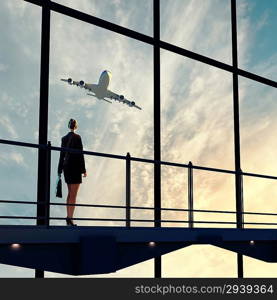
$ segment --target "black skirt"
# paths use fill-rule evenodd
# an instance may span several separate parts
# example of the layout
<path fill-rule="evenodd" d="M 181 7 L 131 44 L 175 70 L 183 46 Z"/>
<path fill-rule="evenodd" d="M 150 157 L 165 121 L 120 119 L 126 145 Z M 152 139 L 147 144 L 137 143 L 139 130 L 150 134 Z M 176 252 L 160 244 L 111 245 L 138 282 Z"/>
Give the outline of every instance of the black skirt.
<path fill-rule="evenodd" d="M 68 184 L 78 184 L 82 183 L 82 174 L 80 172 L 76 172 L 76 170 L 70 168 L 66 168 L 65 166 L 64 170 L 64 174 L 65 182 Z"/>

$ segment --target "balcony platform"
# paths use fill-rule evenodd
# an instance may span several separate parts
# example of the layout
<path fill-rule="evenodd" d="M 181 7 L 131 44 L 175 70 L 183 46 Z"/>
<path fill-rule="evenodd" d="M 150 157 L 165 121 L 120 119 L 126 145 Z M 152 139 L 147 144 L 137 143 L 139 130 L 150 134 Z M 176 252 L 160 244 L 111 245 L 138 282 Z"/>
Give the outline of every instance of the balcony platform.
<path fill-rule="evenodd" d="M 0 263 L 43 270 L 65 274 L 76 275 L 102 274 L 115 272 L 119 270 L 155 257 L 195 244 L 209 244 L 268 262 L 277 262 L 277 229 L 247 229 L 225 228 L 197 228 L 163 227 L 159 228 L 149 227 L 121 227 L 113 226 L 109 227 L 91 226 L 51 226 L 13 225 L 0 225 Z M 11 244 L 19 244 L 19 247 L 12 247 Z"/>

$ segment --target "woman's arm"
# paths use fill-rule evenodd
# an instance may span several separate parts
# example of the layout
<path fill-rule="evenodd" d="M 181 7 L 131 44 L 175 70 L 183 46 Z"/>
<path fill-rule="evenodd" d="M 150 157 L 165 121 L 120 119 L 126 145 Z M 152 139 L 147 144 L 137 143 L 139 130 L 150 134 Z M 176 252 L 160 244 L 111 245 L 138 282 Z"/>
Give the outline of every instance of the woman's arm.
<path fill-rule="evenodd" d="M 80 154 L 80 166 L 81 172 L 82 174 L 86 174 L 86 170 L 85 163 L 84 155 L 82 154 Z M 80 138 L 78 140 L 78 149 L 83 150 L 83 146 L 81 136 L 79 136 Z"/>
<path fill-rule="evenodd" d="M 61 174 L 63 170 L 64 156 L 65 158 L 65 152 L 60 151 L 60 155 L 58 167 L 58 174 Z M 61 146 L 61 147 L 65 147 L 64 143 L 64 139 L 62 139 Z"/>

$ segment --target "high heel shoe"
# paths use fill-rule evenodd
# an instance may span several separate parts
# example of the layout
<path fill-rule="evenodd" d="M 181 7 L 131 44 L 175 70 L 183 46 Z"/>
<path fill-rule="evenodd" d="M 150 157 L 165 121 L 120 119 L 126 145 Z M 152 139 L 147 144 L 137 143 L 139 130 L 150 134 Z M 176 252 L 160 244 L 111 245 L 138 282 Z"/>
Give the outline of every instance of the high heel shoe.
<path fill-rule="evenodd" d="M 70 226 L 77 226 L 77 225 L 73 223 L 72 219 L 67 217 L 66 220 L 66 224 Z"/>

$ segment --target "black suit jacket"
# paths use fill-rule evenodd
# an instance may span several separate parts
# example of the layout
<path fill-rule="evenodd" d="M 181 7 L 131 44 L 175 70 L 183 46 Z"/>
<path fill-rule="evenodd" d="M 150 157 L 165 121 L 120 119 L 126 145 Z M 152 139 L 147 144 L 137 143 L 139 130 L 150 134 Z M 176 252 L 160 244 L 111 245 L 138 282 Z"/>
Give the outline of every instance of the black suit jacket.
<path fill-rule="evenodd" d="M 82 173 L 86 173 L 85 163 L 83 154 L 73 153 L 68 153 L 68 160 L 66 166 L 66 168 L 72 172 Z M 61 147 L 65 147 L 83 150 L 82 139 L 81 141 L 81 136 L 73 132 L 69 132 L 68 134 L 63 137 L 62 136 Z M 64 168 L 64 161 L 66 152 L 65 152 L 60 151 L 60 156 L 58 168 L 58 173 L 61 174 Z M 71 138 L 71 140 L 69 144 L 68 143 L 70 138 Z"/>

